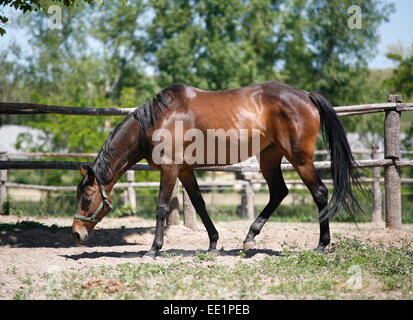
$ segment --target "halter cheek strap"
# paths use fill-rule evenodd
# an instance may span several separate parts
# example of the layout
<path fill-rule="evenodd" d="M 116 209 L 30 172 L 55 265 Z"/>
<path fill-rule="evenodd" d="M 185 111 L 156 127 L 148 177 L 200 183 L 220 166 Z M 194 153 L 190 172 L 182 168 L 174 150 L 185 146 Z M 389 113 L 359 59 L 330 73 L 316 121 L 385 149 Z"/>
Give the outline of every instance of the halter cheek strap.
<path fill-rule="evenodd" d="M 108 201 L 108 197 L 102 185 L 100 184 L 99 183 L 99 187 L 102 198 L 103 199 L 99 206 L 93 214 L 92 216 L 87 216 L 75 215 L 74 218 L 86 221 L 96 222 L 97 223 L 101 221 L 102 220 L 101 218 L 97 218 L 97 215 L 100 213 L 104 206 L 104 204 L 109 205 L 107 206 L 111 209 L 110 210 L 113 208 L 112 204 Z"/>

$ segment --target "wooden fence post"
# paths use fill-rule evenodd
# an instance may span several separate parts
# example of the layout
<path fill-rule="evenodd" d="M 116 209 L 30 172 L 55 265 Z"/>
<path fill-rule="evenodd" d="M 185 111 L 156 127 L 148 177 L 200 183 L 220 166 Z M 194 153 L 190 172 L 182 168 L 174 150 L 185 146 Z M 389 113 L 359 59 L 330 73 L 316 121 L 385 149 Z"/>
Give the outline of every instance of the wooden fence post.
<path fill-rule="evenodd" d="M 385 167 L 384 171 L 385 173 L 385 202 L 386 224 L 386 228 L 397 229 L 401 229 L 402 225 L 401 216 L 401 200 L 400 177 L 400 172 L 394 161 L 400 160 L 400 112 L 395 110 L 393 111 L 386 111 L 385 120 L 385 135 L 384 139 L 385 151 L 385 159 L 392 159 L 393 164 Z M 402 95 L 388 95 L 388 103 L 402 103 Z"/>
<path fill-rule="evenodd" d="M 123 196 L 124 206 L 127 206 L 129 202 L 128 196 L 128 192 L 127 189 L 123 191 Z"/>
<path fill-rule="evenodd" d="M 193 230 L 197 230 L 196 217 L 196 212 L 189 197 L 185 189 L 186 188 L 182 188 L 183 201 L 183 205 L 184 225 L 187 227 Z"/>
<path fill-rule="evenodd" d="M 134 182 L 135 178 L 135 174 L 133 170 L 130 170 L 126 172 L 127 184 L 128 182 L 127 193 L 128 203 L 134 212 L 136 213 L 136 197 L 135 190 L 132 184 Z"/>
<path fill-rule="evenodd" d="M 255 217 L 254 197 L 254 193 L 251 182 L 252 181 L 248 180 L 248 184 L 245 186 L 246 202 L 246 210 L 247 216 L 249 220 L 253 220 Z"/>
<path fill-rule="evenodd" d="M 8 178 L 8 174 L 7 170 L 0 170 L 0 214 L 4 214 L 3 210 L 4 204 L 7 200 L 8 196 L 8 191 L 6 185 Z M 5 151 L 0 151 L 0 161 L 7 161 L 8 157 L 7 156 L 7 152 Z"/>
<path fill-rule="evenodd" d="M 373 199 L 373 203 L 372 222 L 377 223 L 383 222 L 382 217 L 382 198 L 380 180 L 380 167 L 373 167 L 373 181 L 372 185 Z M 379 154 L 378 152 L 379 148 L 377 144 L 373 144 L 372 148 L 372 152 L 371 156 L 373 160 L 379 159 Z"/>
<path fill-rule="evenodd" d="M 241 204 L 237 209 L 238 212 L 241 217 L 246 217 L 250 220 L 253 220 L 255 217 L 254 197 L 254 193 L 251 182 L 250 175 L 250 174 L 245 172 L 241 174 L 242 181 L 243 180 L 247 182 L 243 189 L 243 193 L 242 197 Z"/>
<path fill-rule="evenodd" d="M 215 200 L 216 202 L 216 187 L 214 186 L 211 187 L 210 200 L 209 212 L 213 214 L 215 213 L 216 209 Z M 212 177 L 212 181 L 215 181 L 216 179 L 216 173 L 215 171 L 211 173 Z"/>
<path fill-rule="evenodd" d="M 167 225 L 170 226 L 175 225 L 179 225 L 180 221 L 179 210 L 179 181 L 177 181 L 174 188 L 171 199 L 169 207 L 169 212 L 167 220 Z"/>

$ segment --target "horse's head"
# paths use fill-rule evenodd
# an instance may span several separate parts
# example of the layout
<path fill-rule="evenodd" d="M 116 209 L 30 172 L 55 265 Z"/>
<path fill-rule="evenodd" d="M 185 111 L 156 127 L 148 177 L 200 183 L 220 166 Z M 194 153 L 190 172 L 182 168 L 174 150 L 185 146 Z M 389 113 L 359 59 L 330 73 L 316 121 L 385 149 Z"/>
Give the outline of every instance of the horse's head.
<path fill-rule="evenodd" d="M 92 167 L 87 166 L 85 170 L 82 166 L 80 170 L 83 177 L 77 188 L 77 194 L 78 202 L 77 211 L 74 218 L 72 228 L 72 234 L 75 242 L 79 244 L 84 242 L 87 238 L 89 233 L 102 218 L 109 213 L 112 207 L 111 201 L 109 197 L 106 193 L 102 184 L 97 177 Z"/>

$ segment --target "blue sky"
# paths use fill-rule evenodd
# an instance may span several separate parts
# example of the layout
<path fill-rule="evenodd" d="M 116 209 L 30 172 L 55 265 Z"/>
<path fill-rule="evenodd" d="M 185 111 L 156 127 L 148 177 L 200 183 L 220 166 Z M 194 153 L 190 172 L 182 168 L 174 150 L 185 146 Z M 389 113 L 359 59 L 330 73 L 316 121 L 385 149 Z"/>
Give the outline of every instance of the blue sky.
<path fill-rule="evenodd" d="M 413 46 L 413 0 L 395 0 L 394 2 L 396 6 L 396 12 L 390 16 L 389 22 L 382 24 L 379 30 L 381 40 L 378 46 L 378 55 L 369 65 L 370 68 L 389 68 L 394 66 L 390 60 L 385 57 L 386 52 L 389 45 L 395 44 L 399 41 L 408 46 Z"/>
<path fill-rule="evenodd" d="M 376 69 L 390 68 L 394 67 L 393 62 L 385 57 L 389 45 L 396 44 L 400 41 L 404 45 L 412 47 L 413 43 L 413 0 L 394 0 L 391 2 L 395 3 L 396 10 L 389 18 L 389 22 L 382 24 L 379 29 L 380 36 L 381 38 L 377 48 L 378 52 L 376 57 L 369 63 L 369 67 Z M 2 38 L 0 36 L 0 45 L 7 44 L 13 39 L 20 43 L 26 43 L 27 41 L 23 30 L 19 30 L 18 28 L 13 28 L 13 18 L 8 26 L 6 35 Z M 3 11 L 9 16 L 13 16 L 12 11 L 7 8 Z"/>

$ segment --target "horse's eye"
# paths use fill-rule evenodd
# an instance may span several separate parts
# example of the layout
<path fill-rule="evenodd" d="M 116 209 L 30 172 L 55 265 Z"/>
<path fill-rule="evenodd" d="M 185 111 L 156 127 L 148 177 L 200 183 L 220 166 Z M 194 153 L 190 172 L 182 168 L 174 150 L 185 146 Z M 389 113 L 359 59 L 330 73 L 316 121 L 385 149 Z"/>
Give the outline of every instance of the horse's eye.
<path fill-rule="evenodd" d="M 91 203 L 92 199 L 86 199 L 84 200 L 87 204 Z"/>

